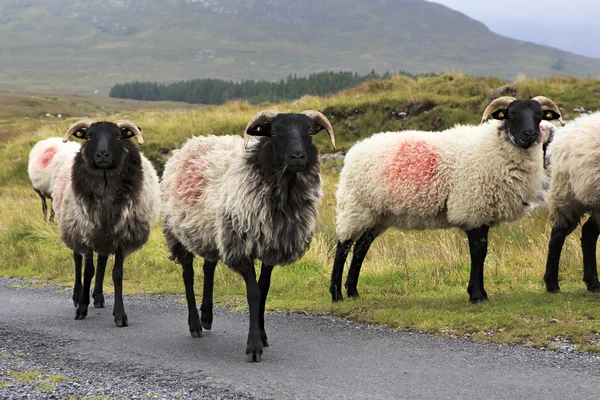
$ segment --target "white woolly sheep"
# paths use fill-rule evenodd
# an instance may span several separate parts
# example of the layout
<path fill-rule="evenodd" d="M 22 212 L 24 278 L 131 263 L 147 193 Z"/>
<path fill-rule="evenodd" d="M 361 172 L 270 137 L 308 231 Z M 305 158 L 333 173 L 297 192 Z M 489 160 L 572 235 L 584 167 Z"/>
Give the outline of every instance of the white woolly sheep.
<path fill-rule="evenodd" d="M 83 319 L 87 316 L 91 281 L 94 274 L 93 253 L 98 253 L 98 270 L 93 295 L 95 307 L 104 307 L 102 287 L 107 260 L 110 254 L 115 254 L 115 261 L 112 275 L 115 289 L 114 318 L 116 325 L 120 327 L 128 325 L 128 319 L 123 306 L 122 289 L 123 263 L 127 256 L 144 245 L 148 239 L 152 226 L 157 222 L 160 210 L 160 188 L 157 174 L 151 163 L 142 155 L 137 147 L 129 138 L 135 135 L 139 143 L 143 142 L 140 129 L 129 121 L 99 122 L 84 120 L 73 124 L 62 139 L 66 142 L 71 135 L 84 140 L 80 151 L 69 163 L 64 165 L 56 181 L 53 194 L 57 220 L 63 242 L 74 251 L 75 281 L 72 300 L 77 308 L 75 319 Z M 86 256 L 83 286 L 81 280 L 82 256 Z"/>
<path fill-rule="evenodd" d="M 596 261 L 596 245 L 600 229 L 600 112 L 596 112 L 578 118 L 558 130 L 548 148 L 548 155 L 551 172 L 551 182 L 548 198 L 552 228 L 544 279 L 547 291 L 557 293 L 560 289 L 558 281 L 558 271 L 561 252 L 566 238 L 578 226 L 584 214 L 591 215 L 582 227 L 581 243 L 583 256 L 583 279 L 589 291 L 600 292 Z"/>
<path fill-rule="evenodd" d="M 263 111 L 256 114 L 246 126 L 246 140 L 233 136 L 192 138 L 179 150 L 175 151 L 166 164 L 162 181 L 163 217 L 163 230 L 173 259 L 182 265 L 189 314 L 188 323 L 192 337 L 201 337 L 202 326 L 209 331 L 212 326 L 212 299 L 214 270 L 219 259 L 245 278 L 250 315 L 250 323 L 246 353 L 250 361 L 260 361 L 263 346 L 269 346 L 264 326 L 264 311 L 273 265 L 288 264 L 300 258 L 308 248 L 313 236 L 322 191 L 317 148 L 312 142 L 312 135 L 325 128 L 334 146 L 334 133 L 329 121 L 318 111 L 306 111 L 301 114 L 282 114 L 275 111 Z M 200 319 L 196 306 L 193 286 L 194 278 L 193 263 L 194 253 L 204 258 L 204 286 Z M 262 262 L 260 278 L 257 284 L 254 266 L 255 258 Z M 259 136 L 246 145 L 250 136 Z"/>
<path fill-rule="evenodd" d="M 58 137 L 54 137 L 42 140 L 35 144 L 29 154 L 28 169 L 28 174 L 34 190 L 42 200 L 42 209 L 45 221 L 47 217 L 47 206 L 46 199 L 49 198 L 51 202 L 50 222 L 54 220 L 54 211 L 52 207 L 52 190 L 59 171 L 68 158 L 73 157 L 76 152 L 80 150 L 80 144 L 73 142 L 63 143 L 62 139 Z"/>
<path fill-rule="evenodd" d="M 542 139 L 539 126 L 541 120 L 561 118 L 558 109 L 550 99 L 540 96 L 530 100 L 518 100 L 508 97 L 499 98 L 490 103 L 484 112 L 482 122 L 491 114 L 495 120 L 476 126 L 457 126 L 441 132 L 408 131 L 380 133 L 358 143 L 347 152 L 337 191 L 337 230 L 338 240 L 330 289 L 333 301 L 342 300 L 341 282 L 345 261 L 355 240 L 354 252 L 345 286 L 349 297 L 358 297 L 357 284 L 361 266 L 368 249 L 376 237 L 392 226 L 402 229 L 417 230 L 457 227 L 467 233 L 471 257 L 471 273 L 467 291 L 473 304 L 488 299 L 483 282 L 483 270 L 487 247 L 488 229 L 493 226 L 520 218 L 530 202 L 534 201 L 541 186 L 542 164 Z M 553 108 L 543 111 L 542 105 Z"/>

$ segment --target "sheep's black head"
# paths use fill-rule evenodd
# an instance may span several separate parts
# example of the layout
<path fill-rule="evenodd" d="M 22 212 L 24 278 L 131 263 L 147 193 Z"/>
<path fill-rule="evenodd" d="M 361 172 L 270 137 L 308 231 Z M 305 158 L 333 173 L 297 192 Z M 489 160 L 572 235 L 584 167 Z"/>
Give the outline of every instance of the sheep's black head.
<path fill-rule="evenodd" d="M 538 96 L 531 100 L 516 100 L 510 97 L 502 97 L 493 101 L 486 109 L 482 121 L 486 120 L 492 110 L 496 110 L 490 114 L 495 119 L 505 121 L 505 125 L 508 136 L 511 142 L 517 146 L 526 149 L 538 141 L 540 134 L 540 130 L 539 126 L 542 120 L 552 120 L 557 119 L 561 120 L 561 116 L 557 107 L 552 100 L 542 96 Z M 541 106 L 549 106 L 550 109 L 543 110 Z"/>
<path fill-rule="evenodd" d="M 268 110 L 257 113 L 249 123 L 246 129 L 246 134 L 252 136 L 260 136 L 265 137 L 258 146 L 261 146 L 256 153 L 261 165 L 270 165 L 276 170 L 282 170 L 296 173 L 304 171 L 307 166 L 314 165 L 317 161 L 317 150 L 312 141 L 312 136 L 325 128 L 328 132 L 333 145 L 335 146 L 335 140 L 332 128 L 329 122 L 319 111 L 306 111 L 300 114 L 282 114 L 275 111 Z"/>
<path fill-rule="evenodd" d="M 140 128 L 127 121 L 103 122 L 81 121 L 72 126 L 63 137 L 64 142 L 72 135 L 85 141 L 81 148 L 81 152 L 86 165 L 92 169 L 110 170 L 116 168 L 121 164 L 125 157 L 135 146 L 128 139 L 136 135 L 141 144 L 143 141 Z"/>

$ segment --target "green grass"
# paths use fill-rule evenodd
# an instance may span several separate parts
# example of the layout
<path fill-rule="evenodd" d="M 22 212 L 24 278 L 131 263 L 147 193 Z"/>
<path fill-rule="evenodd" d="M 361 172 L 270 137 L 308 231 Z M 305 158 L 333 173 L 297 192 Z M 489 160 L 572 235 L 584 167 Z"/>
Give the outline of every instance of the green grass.
<path fill-rule="evenodd" d="M 0 379 L 0 388 L 10 388 L 16 383 L 21 384 L 32 385 L 36 387 L 39 392 L 48 392 L 53 391 L 57 383 L 66 382 L 74 382 L 75 378 L 70 378 L 60 374 L 48 374 L 40 370 L 25 370 L 25 371 L 18 367 L 14 367 L 6 371 L 4 375 Z"/>
<path fill-rule="evenodd" d="M 335 248 L 335 192 L 339 165 L 327 164 L 323 166 L 324 194 L 315 236 L 310 249 L 301 260 L 291 265 L 275 269 L 267 308 L 271 311 L 290 311 L 341 316 L 372 323 L 384 324 L 398 330 L 418 330 L 491 342 L 546 347 L 557 338 L 568 341 L 584 350 L 600 351 L 600 296 L 586 291 L 582 279 L 582 264 L 578 230 L 568 238 L 561 260 L 561 294 L 546 294 L 542 279 L 550 230 L 545 212 L 491 230 L 489 250 L 485 268 L 486 287 L 491 300 L 484 304 L 470 305 L 466 291 L 470 267 L 466 236 L 458 230 L 407 232 L 391 230 L 375 241 L 365 261 L 358 288 L 361 297 L 332 305 L 328 289 Z M 486 103 L 488 93 L 503 82 L 494 78 L 476 78 L 460 75 L 447 76 L 414 80 L 402 77 L 387 81 L 372 82 L 330 98 L 305 97 L 294 103 L 251 106 L 243 102 L 232 102 L 223 106 L 184 110 L 153 110 L 129 111 L 114 115 L 99 112 L 98 118 L 129 118 L 144 128 L 146 141 L 142 148 L 160 170 L 170 150 L 178 147 L 192 135 L 221 134 L 239 134 L 252 114 L 260 109 L 275 108 L 281 111 L 321 110 L 331 119 L 340 149 L 347 149 L 357 140 L 379 130 L 425 127 L 440 130 L 458 122 L 477 122 Z M 9 136 L 0 142 L 0 199 L 0 246 L 0 277 L 33 277 L 70 287 L 73 279 L 72 253 L 61 243 L 56 225 L 43 221 L 38 197 L 30 188 L 26 172 L 27 153 L 35 142 L 44 137 L 61 135 L 74 119 L 41 124 L 28 135 Z M 161 230 L 156 226 L 146 246 L 126 260 L 124 289 L 126 293 L 183 293 L 180 267 L 168 259 Z M 600 89 L 600 80 L 574 80 L 554 78 L 546 81 L 524 80 L 514 84 L 519 98 L 540 94 L 550 95 L 566 111 L 580 105 L 590 109 L 600 107 L 600 100 L 594 93 Z M 218 303 L 241 308 L 246 303 L 243 279 L 223 266 L 218 266 L 216 274 L 215 296 Z M 322 151 L 331 151 L 325 134 L 314 137 Z M 391 110 L 402 111 L 413 110 L 407 120 L 392 118 Z M 197 268 L 197 295 L 201 294 L 201 268 Z M 423 108 L 431 101 L 435 106 L 425 113 Z M 106 291 L 111 292 L 112 283 L 107 278 Z"/>

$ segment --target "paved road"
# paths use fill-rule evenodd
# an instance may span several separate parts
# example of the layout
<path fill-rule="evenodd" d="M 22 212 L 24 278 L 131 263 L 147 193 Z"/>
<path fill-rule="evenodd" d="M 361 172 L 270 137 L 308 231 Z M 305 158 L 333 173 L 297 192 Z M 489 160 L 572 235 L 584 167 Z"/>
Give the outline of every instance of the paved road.
<path fill-rule="evenodd" d="M 199 339 L 191 338 L 187 328 L 187 311 L 179 296 L 133 296 L 124 298 L 130 324 L 128 328 L 116 328 L 111 314 L 113 297 L 107 295 L 107 309 L 91 309 L 84 321 L 73 321 L 75 311 L 68 293 L 52 288 L 15 288 L 10 281 L 0 279 L 0 345 L 27 346 L 26 354 L 35 357 L 28 363 L 59 363 L 63 369 L 108 380 L 121 379 L 128 385 L 152 385 L 153 390 L 169 398 L 169 388 L 179 390 L 177 396 L 187 397 L 228 398 L 420 399 L 467 398 L 503 399 L 599 399 L 600 362 L 593 354 L 571 354 L 503 346 L 486 345 L 416 333 L 402 333 L 334 318 L 291 314 L 268 314 L 266 326 L 271 346 L 265 350 L 261 364 L 248 363 L 244 354 L 248 320 L 247 313 L 216 309 L 212 330 Z"/>

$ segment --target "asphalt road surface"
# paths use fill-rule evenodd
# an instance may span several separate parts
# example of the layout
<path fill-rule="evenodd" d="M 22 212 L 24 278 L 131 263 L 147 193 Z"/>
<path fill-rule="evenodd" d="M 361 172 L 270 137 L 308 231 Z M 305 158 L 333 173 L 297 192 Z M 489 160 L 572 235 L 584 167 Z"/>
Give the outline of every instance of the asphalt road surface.
<path fill-rule="evenodd" d="M 181 296 L 129 296 L 124 299 L 130 327 L 116 328 L 112 315 L 113 296 L 107 296 L 106 309 L 94 309 L 92 304 L 86 320 L 76 321 L 70 292 L 53 287 L 23 287 L 20 280 L 0 280 L 0 398 L 62 398 L 70 396 L 105 396 L 119 398 L 175 398 L 374 399 L 596 399 L 600 398 L 600 361 L 594 354 L 547 351 L 507 346 L 489 345 L 419 333 L 399 333 L 386 328 L 360 324 L 337 318 L 281 313 L 267 315 L 266 327 L 271 347 L 265 349 L 261 363 L 249 363 L 244 353 L 249 318 L 245 312 L 232 312 L 225 308 L 216 308 L 212 330 L 196 340 L 189 335 L 187 324 L 187 310 Z M 56 384 L 53 390 L 36 388 L 22 379 L 15 378 L 14 371 L 40 370 L 42 374 L 59 374 L 73 379 Z"/>

